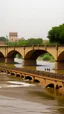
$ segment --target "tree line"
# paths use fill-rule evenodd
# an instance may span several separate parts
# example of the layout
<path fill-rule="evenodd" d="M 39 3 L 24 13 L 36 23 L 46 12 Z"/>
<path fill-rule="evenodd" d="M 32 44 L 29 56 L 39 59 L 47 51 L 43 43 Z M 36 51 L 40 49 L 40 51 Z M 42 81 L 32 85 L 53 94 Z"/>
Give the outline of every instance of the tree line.
<path fill-rule="evenodd" d="M 47 39 L 48 37 L 49 41 L 45 43 L 48 44 L 64 44 L 64 24 L 57 26 L 51 28 L 48 32 Z M 0 37 L 0 41 L 4 41 L 5 44 L 11 46 L 15 46 L 13 45 L 18 46 L 23 46 L 36 45 L 40 45 L 44 44 L 43 39 L 41 38 L 32 38 L 25 40 L 26 39 L 21 39 L 16 42 L 9 42 L 7 38 L 5 37 Z"/>
<path fill-rule="evenodd" d="M 63 44 L 64 44 L 64 24 L 58 26 L 52 27 L 52 29 L 48 31 L 48 36 L 47 36 L 50 42 L 50 43 Z"/>
<path fill-rule="evenodd" d="M 36 45 L 42 45 L 43 43 L 43 39 L 41 38 L 31 38 L 26 40 L 24 39 L 20 39 L 16 42 L 10 42 L 4 37 L 0 37 L 0 41 L 4 41 L 5 44 L 9 46 L 23 46 Z"/>

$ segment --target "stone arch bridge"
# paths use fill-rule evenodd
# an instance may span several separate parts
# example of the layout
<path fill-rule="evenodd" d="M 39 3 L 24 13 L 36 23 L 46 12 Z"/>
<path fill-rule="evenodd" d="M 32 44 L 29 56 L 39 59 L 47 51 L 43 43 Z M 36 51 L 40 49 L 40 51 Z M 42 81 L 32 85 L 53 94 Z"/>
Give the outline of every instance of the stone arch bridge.
<path fill-rule="evenodd" d="M 17 77 L 21 79 L 19 80 L 23 79 L 24 80 L 28 79 L 29 81 L 34 83 L 35 82 L 39 83 L 40 86 L 41 84 L 44 88 L 48 88 L 49 87 L 57 89 L 64 88 L 64 74 L 50 73 L 51 72 L 40 71 L 36 70 L 38 71 L 29 69 L 21 68 L 16 68 L 12 67 L 14 68 L 4 67 L 0 66 L 0 74 L 2 72 L 3 74 L 3 72 L 12 77 L 16 77 L 15 78 Z M 1 76 L 0 78 L 2 78 Z"/>
<path fill-rule="evenodd" d="M 26 65 L 36 65 L 37 63 L 36 64 L 36 59 L 41 55 L 46 53 L 50 53 L 54 58 L 56 62 L 57 60 L 57 63 L 59 63 L 60 62 L 63 66 L 64 64 L 64 45 L 34 45 L 32 46 L 23 46 L 25 47 L 19 46 L 0 46 L 0 62 L 11 63 L 15 62 L 14 61 L 14 58 L 17 53 L 18 55 L 18 53 L 22 55 L 23 59 L 23 64 Z M 60 68 L 58 67 L 62 68 L 59 66 L 59 64 L 56 64 L 56 69 L 57 67 Z"/>

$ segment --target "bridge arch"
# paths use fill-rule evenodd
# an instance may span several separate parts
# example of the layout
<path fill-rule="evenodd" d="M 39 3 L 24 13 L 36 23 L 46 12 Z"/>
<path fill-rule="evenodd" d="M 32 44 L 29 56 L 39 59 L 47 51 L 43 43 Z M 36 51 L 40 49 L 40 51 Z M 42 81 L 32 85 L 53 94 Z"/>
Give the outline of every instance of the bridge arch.
<path fill-rule="evenodd" d="M 61 81 L 56 81 L 53 79 L 54 80 L 47 79 L 46 80 L 43 86 L 46 88 L 49 87 L 58 89 L 62 87 L 63 87 L 63 85 Z"/>
<path fill-rule="evenodd" d="M 17 54 L 20 54 L 22 57 L 21 53 L 15 50 L 10 51 L 7 55 L 7 63 L 14 63 L 14 59 Z"/>
<path fill-rule="evenodd" d="M 55 84 L 51 83 L 47 85 L 46 88 L 51 87 L 49 88 L 54 88 L 54 85 Z"/>
<path fill-rule="evenodd" d="M 26 75 L 25 80 L 32 80 L 32 77 L 31 76 L 27 76 Z"/>
<path fill-rule="evenodd" d="M 26 53 L 24 59 L 24 64 L 27 65 L 36 65 L 36 60 L 39 56 L 43 54 L 44 55 L 46 53 L 48 53 L 52 55 L 54 59 L 55 59 L 53 55 L 47 51 L 45 50 L 37 49 L 39 50 L 31 50 Z"/>
<path fill-rule="evenodd" d="M 5 62 L 5 58 L 2 52 L 0 52 L 0 62 Z"/>
<path fill-rule="evenodd" d="M 64 62 L 64 51 L 62 51 L 59 55 L 57 59 L 57 61 Z"/>
<path fill-rule="evenodd" d="M 56 69 L 64 69 L 64 51 L 62 51 L 62 52 L 58 54 L 57 60 L 55 66 Z"/>

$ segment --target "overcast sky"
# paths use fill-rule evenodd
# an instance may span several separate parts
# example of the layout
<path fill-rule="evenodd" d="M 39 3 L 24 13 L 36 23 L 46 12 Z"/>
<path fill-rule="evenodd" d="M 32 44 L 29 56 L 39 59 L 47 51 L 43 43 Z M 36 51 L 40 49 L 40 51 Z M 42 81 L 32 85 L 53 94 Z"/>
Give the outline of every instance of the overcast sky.
<path fill-rule="evenodd" d="M 47 35 L 48 31 L 54 26 L 58 26 L 60 24 L 64 23 L 64 0 L 0 0 L 0 36 L 4 36 L 9 35 L 9 32 L 18 32 L 18 37 L 21 38 L 19 37 L 24 37 L 25 39 L 30 38 L 36 38 L 34 37 L 38 38 L 40 37 L 44 39 L 48 36 Z"/>

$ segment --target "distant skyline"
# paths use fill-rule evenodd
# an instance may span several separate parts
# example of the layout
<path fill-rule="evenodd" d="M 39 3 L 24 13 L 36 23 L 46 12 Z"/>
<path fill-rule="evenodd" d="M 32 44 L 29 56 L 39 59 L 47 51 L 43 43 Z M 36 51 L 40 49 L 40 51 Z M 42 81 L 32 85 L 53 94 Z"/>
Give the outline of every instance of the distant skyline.
<path fill-rule="evenodd" d="M 24 37 L 25 39 L 32 38 L 41 38 L 46 39 L 48 32 L 53 26 L 57 26 L 64 23 L 64 0 L 0 0 L 0 36 L 4 36 L 9 35 L 9 32 L 18 32 L 18 36 L 19 38 Z"/>

